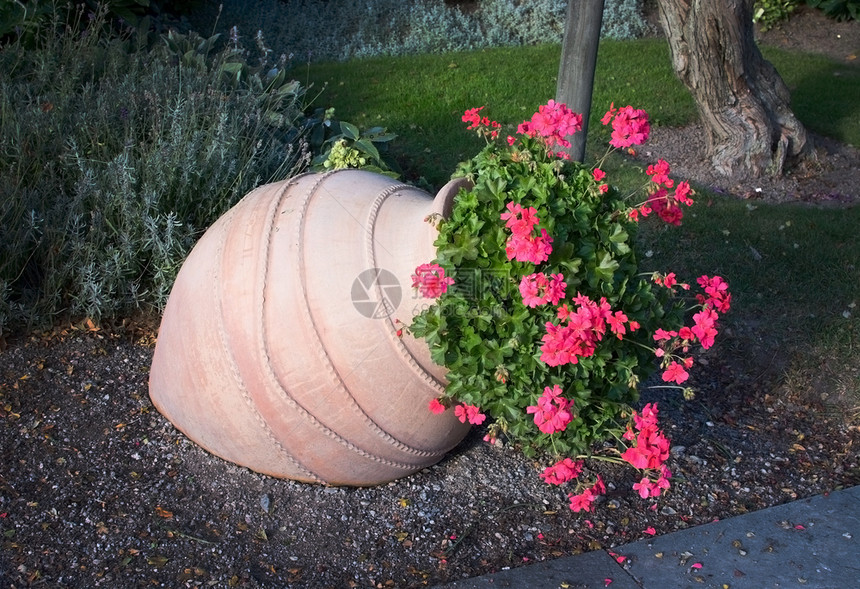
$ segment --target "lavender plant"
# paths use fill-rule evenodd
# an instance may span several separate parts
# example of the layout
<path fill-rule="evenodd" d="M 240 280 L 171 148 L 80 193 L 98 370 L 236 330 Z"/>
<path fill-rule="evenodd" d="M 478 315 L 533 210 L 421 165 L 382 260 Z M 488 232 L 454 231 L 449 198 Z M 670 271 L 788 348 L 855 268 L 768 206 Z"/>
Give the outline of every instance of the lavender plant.
<path fill-rule="evenodd" d="M 231 44 L 215 52 L 215 39 L 173 34 L 152 48 L 136 36 L 116 37 L 105 32 L 103 11 L 81 26 L 49 26 L 36 47 L 13 41 L 0 50 L 0 163 L 0 330 L 26 322 L 44 322 L 61 313 L 97 318 L 114 316 L 138 307 L 162 307 L 179 266 L 200 233 L 241 197 L 259 184 L 288 177 L 309 163 L 305 140 L 304 91 L 268 53 Z"/>

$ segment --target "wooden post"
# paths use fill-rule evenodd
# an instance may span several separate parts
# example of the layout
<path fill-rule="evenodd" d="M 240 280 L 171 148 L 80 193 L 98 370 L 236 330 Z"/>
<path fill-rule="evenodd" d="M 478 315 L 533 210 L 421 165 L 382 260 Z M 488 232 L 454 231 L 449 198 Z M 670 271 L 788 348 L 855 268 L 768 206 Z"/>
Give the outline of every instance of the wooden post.
<path fill-rule="evenodd" d="M 572 160 L 582 162 L 584 158 L 589 115 L 591 107 L 593 84 L 604 5 L 604 0 L 569 0 L 557 85 L 556 101 L 567 104 L 570 109 L 583 115 L 582 130 L 571 138 L 571 146 L 568 151 Z"/>

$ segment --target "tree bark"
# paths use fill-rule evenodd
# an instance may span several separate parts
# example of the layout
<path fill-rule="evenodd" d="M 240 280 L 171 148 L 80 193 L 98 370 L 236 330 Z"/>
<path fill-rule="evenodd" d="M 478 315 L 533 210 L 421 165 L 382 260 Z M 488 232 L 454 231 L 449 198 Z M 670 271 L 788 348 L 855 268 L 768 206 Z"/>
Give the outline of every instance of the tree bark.
<path fill-rule="evenodd" d="M 582 130 L 571 137 L 571 146 L 567 151 L 572 160 L 582 162 L 584 158 L 588 123 L 592 99 L 593 84 L 604 5 L 604 0 L 569 0 L 557 86 L 556 101 L 565 104 L 572 110 L 583 115 Z"/>
<path fill-rule="evenodd" d="M 789 91 L 774 67 L 764 59 L 755 42 L 752 15 L 753 0 L 658 0 L 660 20 L 669 42 L 674 70 L 693 95 L 703 124 L 707 143 L 707 154 L 717 172 L 731 178 L 757 177 L 781 174 L 784 169 L 811 153 L 811 142 L 804 127 L 791 112 Z"/>

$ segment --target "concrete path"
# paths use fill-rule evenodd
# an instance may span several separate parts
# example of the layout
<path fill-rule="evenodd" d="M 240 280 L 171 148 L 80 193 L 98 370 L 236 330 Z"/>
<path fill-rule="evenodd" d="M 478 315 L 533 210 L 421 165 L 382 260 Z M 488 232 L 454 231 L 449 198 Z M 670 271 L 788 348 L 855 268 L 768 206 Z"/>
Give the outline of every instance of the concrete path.
<path fill-rule="evenodd" d="M 499 588 L 560 589 L 761 589 L 803 588 L 808 589 L 860 589 L 860 485 L 851 488 L 640 541 L 612 549 L 613 554 L 625 557 L 622 565 L 606 550 L 567 557 L 451 583 L 436 589 L 476 589 Z"/>

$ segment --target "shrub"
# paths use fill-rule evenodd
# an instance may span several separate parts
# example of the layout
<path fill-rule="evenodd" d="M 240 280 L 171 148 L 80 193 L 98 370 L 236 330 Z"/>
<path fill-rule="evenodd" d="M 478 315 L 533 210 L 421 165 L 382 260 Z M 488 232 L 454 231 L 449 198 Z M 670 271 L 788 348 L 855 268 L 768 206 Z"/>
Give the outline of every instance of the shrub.
<path fill-rule="evenodd" d="M 11 0 L 2 0 L 0 4 L 0 40 L 21 39 L 28 43 L 32 43 L 38 30 L 44 33 L 47 24 L 79 20 L 83 17 L 90 19 L 100 10 L 102 15 L 100 24 L 109 26 L 122 25 L 138 26 L 147 13 L 161 13 L 160 1 L 140 0 L 31 0 L 25 3 Z M 197 0 L 183 0 L 171 3 L 170 9 L 176 11 L 187 10 Z"/>
<path fill-rule="evenodd" d="M 605 3 L 601 35 L 606 38 L 621 40 L 639 38 L 649 33 L 649 27 L 642 16 L 642 0 L 609 0 Z"/>
<path fill-rule="evenodd" d="M 772 28 L 780 22 L 788 19 L 791 14 L 799 5 L 801 0 L 756 0 L 754 6 L 753 21 L 759 25 L 763 31 Z"/>
<path fill-rule="evenodd" d="M 14 41 L 0 50 L 0 154 L 0 329 L 25 322 L 43 322 L 62 312 L 97 318 L 111 317 L 141 306 L 159 309 L 164 303 L 181 262 L 201 232 L 237 200 L 260 183 L 286 178 L 308 162 L 302 139 L 306 124 L 301 111 L 304 89 L 288 78 L 279 64 L 272 64 L 261 37 L 254 55 L 233 44 L 213 53 L 215 38 L 173 35 L 149 49 L 143 39 L 103 34 L 104 10 L 84 28 L 68 27 L 56 37 L 57 23 L 45 28 L 36 49 Z"/>
<path fill-rule="evenodd" d="M 207 31 L 234 26 L 243 34 L 252 34 L 260 28 L 279 50 L 300 60 L 345 60 L 350 58 L 468 50 L 487 47 L 561 42 L 568 1 L 564 0 L 483 0 L 474 12 L 466 13 L 456 6 L 448 6 L 441 0 L 418 0 L 411 2 L 396 0 L 371 0 L 361 3 L 331 0 L 296 0 L 289 2 L 262 0 L 251 14 L 243 2 L 233 0 L 216 5 L 210 3 L 188 16 L 192 28 Z M 640 36 L 648 30 L 642 17 L 641 0 L 607 0 L 604 12 L 603 36 L 619 39 Z"/>
<path fill-rule="evenodd" d="M 860 19 L 860 0 L 807 0 L 807 4 L 820 9 L 828 16 L 839 20 Z"/>
<path fill-rule="evenodd" d="M 531 45 L 549 42 L 560 42 L 563 35 L 567 4 L 567 0 L 536 0 L 528 2 L 517 0 L 484 0 L 479 6 L 476 16 L 482 27 L 483 42 L 487 46 Z"/>

